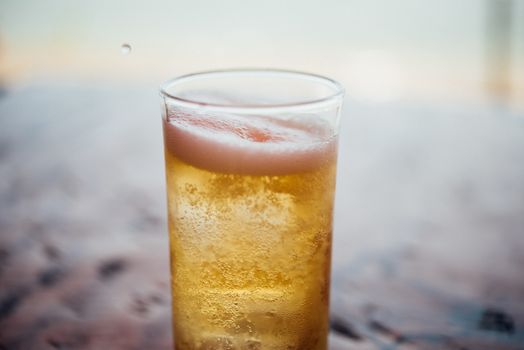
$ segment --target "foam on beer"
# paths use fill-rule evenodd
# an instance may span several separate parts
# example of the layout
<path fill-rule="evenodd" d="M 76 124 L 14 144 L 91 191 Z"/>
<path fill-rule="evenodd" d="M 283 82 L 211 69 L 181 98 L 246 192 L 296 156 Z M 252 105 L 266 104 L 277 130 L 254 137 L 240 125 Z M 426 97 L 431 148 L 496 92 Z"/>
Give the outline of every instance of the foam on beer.
<path fill-rule="evenodd" d="M 175 111 L 168 114 L 164 119 L 164 129 L 166 150 L 181 160 L 196 167 L 223 173 L 258 175 L 279 175 L 311 171 L 336 157 L 336 136 L 333 136 L 333 130 L 317 118 L 303 116 L 299 118 L 279 119 L 263 116 L 251 116 L 226 114 L 214 115 L 202 113 L 189 113 L 181 111 Z"/>

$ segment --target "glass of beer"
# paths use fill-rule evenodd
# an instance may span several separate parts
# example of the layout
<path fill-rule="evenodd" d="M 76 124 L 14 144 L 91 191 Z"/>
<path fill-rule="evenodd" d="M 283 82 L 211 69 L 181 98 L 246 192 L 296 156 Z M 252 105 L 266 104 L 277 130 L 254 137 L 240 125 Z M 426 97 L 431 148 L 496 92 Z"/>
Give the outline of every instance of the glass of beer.
<path fill-rule="evenodd" d="M 175 350 L 209 349 L 327 349 L 331 252 L 339 119 L 343 96 L 343 87 L 333 80 L 317 75 L 281 70 L 223 70 L 187 75 L 168 81 L 161 89 L 166 168 Z"/>

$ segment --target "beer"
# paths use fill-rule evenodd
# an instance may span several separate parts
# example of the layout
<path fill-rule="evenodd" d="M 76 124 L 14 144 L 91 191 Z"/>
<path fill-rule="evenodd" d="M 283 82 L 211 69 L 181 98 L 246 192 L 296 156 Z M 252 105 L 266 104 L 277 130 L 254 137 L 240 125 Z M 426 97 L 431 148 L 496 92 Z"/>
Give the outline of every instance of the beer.
<path fill-rule="evenodd" d="M 332 223 L 335 182 L 337 137 L 333 129 L 314 116 L 278 117 L 196 113 L 179 109 L 164 114 L 164 132 L 168 199 L 175 349 L 179 350 L 210 349 L 326 349 L 327 345 Z"/>

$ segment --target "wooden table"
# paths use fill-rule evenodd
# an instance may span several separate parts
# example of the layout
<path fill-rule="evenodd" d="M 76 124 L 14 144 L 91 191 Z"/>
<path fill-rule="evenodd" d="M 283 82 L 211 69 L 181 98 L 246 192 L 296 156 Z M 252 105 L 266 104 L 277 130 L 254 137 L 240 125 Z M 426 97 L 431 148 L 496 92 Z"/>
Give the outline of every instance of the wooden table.
<path fill-rule="evenodd" d="M 333 268 L 330 349 L 524 349 L 524 114 L 495 106 L 454 106 L 395 103 L 373 105 L 347 100 L 341 142 Z M 171 349 L 171 332 L 168 260 L 160 122 L 155 86 L 125 87 L 43 82 L 9 88 L 0 98 L 0 349 Z"/>

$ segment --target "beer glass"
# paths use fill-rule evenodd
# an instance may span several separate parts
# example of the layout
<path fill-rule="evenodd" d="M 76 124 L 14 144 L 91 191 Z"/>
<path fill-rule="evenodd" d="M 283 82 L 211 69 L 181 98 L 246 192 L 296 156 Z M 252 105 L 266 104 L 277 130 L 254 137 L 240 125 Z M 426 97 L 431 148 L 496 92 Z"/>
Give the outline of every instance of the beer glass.
<path fill-rule="evenodd" d="M 332 227 L 337 155 L 338 127 L 344 89 L 337 82 L 321 76 L 292 71 L 252 69 L 215 71 L 186 75 L 166 82 L 161 89 L 167 187 L 175 350 L 204 349 L 327 349 Z"/>

